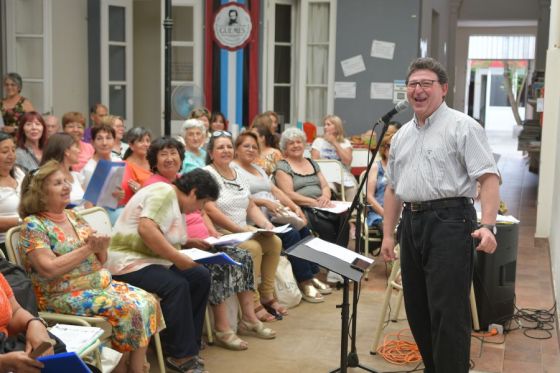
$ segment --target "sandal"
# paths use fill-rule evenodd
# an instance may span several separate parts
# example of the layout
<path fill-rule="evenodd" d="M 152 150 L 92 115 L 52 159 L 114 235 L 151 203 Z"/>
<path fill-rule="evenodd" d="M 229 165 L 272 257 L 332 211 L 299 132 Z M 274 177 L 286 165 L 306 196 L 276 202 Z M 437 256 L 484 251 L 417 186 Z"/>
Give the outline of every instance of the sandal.
<path fill-rule="evenodd" d="M 181 364 L 179 364 L 168 357 L 164 360 L 167 367 L 181 373 L 209 373 L 204 368 L 204 366 L 200 364 L 196 356 L 187 361 Z"/>
<path fill-rule="evenodd" d="M 241 319 L 238 325 L 238 333 L 242 335 L 249 335 L 254 336 L 258 338 L 265 339 L 274 339 L 276 336 L 276 332 L 268 327 L 265 327 L 263 323 L 259 321 L 252 323 Z"/>
<path fill-rule="evenodd" d="M 238 351 L 247 350 L 248 346 L 247 342 L 241 339 L 236 335 L 234 331 L 230 330 L 223 332 L 215 331 L 215 338 L 216 336 L 215 343 L 218 345 L 227 349 Z"/>
<path fill-rule="evenodd" d="M 258 319 L 262 322 L 270 322 L 276 320 L 276 318 L 275 314 L 271 314 L 262 306 L 264 305 L 260 305 L 255 308 L 255 314 Z"/>
<path fill-rule="evenodd" d="M 319 303 L 324 302 L 324 298 L 320 291 L 310 284 L 306 285 L 301 285 L 302 297 L 305 301 L 312 303 Z"/>
<path fill-rule="evenodd" d="M 332 292 L 332 288 L 327 284 L 321 281 L 316 278 L 312 278 L 312 283 L 313 285 L 319 292 L 320 293 L 324 295 L 331 294 Z"/>
<path fill-rule="evenodd" d="M 266 302 L 262 303 L 262 304 L 267 311 L 271 314 L 275 316 L 277 320 L 282 320 L 283 316 L 287 316 L 288 315 L 288 311 L 285 307 L 281 306 L 275 298 L 272 298 L 272 299 Z"/>

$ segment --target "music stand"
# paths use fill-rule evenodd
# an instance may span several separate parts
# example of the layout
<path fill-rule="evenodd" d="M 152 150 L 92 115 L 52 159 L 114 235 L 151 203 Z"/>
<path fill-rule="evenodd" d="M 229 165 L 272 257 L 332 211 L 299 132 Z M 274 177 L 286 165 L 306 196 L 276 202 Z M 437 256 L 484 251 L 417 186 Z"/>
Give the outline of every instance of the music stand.
<path fill-rule="evenodd" d="M 370 368 L 360 365 L 356 355 L 352 354 L 348 355 L 348 348 L 350 308 L 349 299 L 349 280 L 354 280 L 353 311 L 353 317 L 356 317 L 357 307 L 357 288 L 356 284 L 360 282 L 364 272 L 352 267 L 351 264 L 341 259 L 319 251 L 307 246 L 308 242 L 317 238 L 310 236 L 303 239 L 299 242 L 286 250 L 286 254 L 310 261 L 339 274 L 343 277 L 344 281 L 343 288 L 343 298 L 342 303 L 336 307 L 341 309 L 341 338 L 340 367 L 330 372 L 331 373 L 337 372 L 346 373 L 348 367 L 357 367 L 372 373 L 379 373 Z M 342 251 L 348 249 L 337 245 Z M 355 333 L 353 337 L 355 340 Z"/>

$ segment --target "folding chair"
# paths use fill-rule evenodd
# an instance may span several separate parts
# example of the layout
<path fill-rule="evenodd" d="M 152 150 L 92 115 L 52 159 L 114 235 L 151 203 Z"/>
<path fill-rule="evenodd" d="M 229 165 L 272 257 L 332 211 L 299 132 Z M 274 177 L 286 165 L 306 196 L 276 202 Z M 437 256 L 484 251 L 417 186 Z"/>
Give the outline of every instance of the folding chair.
<path fill-rule="evenodd" d="M 400 247 L 398 243 L 394 250 L 398 258 L 392 262 L 392 269 L 388 280 L 388 284 L 386 289 L 382 306 L 380 316 L 374 336 L 374 340 L 369 353 L 376 354 L 383 327 L 391 298 L 393 294 L 393 291 L 397 291 L 397 302 L 394 317 L 388 316 L 393 322 L 397 322 L 402 304 L 403 294 L 403 286 L 398 280 L 401 272 L 400 261 Z M 476 300 L 473 286 L 471 281 L 471 287 L 469 299 L 474 330 L 480 330 L 480 326 L 476 304 Z"/>
<path fill-rule="evenodd" d="M 364 255 L 368 256 L 370 254 L 370 243 L 377 243 L 381 245 L 382 239 L 383 237 L 382 232 L 379 228 L 375 227 L 369 227 L 367 222 L 368 206 L 366 195 L 366 188 L 363 188 L 360 194 L 360 202 L 363 207 L 362 212 L 362 227 L 361 231 L 360 238 L 364 243 Z M 366 178 L 366 171 L 363 171 L 359 178 L 359 185 L 365 176 Z M 369 267 L 365 272 L 364 279 L 368 281 L 369 271 Z M 376 253 L 371 253 L 373 255 L 378 255 L 380 248 L 379 246 Z"/>
<path fill-rule="evenodd" d="M 322 159 L 316 160 L 320 168 L 321 172 L 324 176 L 328 183 L 335 183 L 340 185 L 340 193 L 342 201 L 346 201 L 345 197 L 344 184 L 344 171 L 343 166 L 338 160 Z"/>

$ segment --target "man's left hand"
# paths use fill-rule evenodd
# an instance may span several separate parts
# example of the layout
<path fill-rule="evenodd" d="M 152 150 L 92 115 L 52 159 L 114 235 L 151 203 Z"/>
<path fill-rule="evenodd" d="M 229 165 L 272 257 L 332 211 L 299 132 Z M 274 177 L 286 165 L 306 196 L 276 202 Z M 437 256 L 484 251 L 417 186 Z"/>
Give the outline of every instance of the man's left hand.
<path fill-rule="evenodd" d="M 487 228 L 481 227 L 470 234 L 473 238 L 480 241 L 479 245 L 476 248 L 476 250 L 486 252 L 484 253 L 492 254 L 496 250 L 497 244 L 494 234 Z"/>

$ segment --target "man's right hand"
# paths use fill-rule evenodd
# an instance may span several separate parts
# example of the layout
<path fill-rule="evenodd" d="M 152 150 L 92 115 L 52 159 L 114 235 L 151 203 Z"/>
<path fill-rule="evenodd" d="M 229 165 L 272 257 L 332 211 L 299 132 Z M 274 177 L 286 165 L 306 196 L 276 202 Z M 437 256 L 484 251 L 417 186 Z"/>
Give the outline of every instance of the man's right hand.
<path fill-rule="evenodd" d="M 384 237 L 382 243 L 381 248 L 381 252 L 384 259 L 387 262 L 395 260 L 397 258 L 396 254 L 394 250 L 395 246 L 395 241 L 392 235 L 389 237 Z"/>

